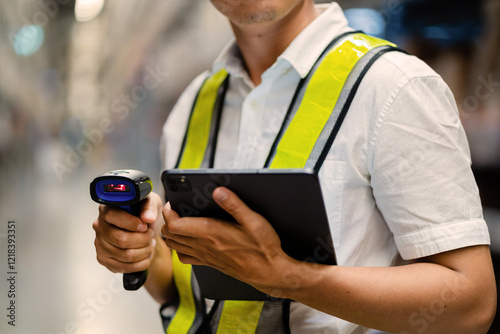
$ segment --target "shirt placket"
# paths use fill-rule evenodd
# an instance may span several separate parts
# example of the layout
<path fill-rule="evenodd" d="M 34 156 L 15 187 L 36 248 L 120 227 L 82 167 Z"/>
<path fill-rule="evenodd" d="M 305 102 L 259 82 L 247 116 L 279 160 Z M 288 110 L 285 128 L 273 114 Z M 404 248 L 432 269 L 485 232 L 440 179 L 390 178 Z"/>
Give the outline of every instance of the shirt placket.
<path fill-rule="evenodd" d="M 289 73 L 290 64 L 286 62 L 279 61 L 263 74 L 262 79 L 262 83 L 251 91 L 245 99 L 242 105 L 242 110 L 235 163 L 235 168 L 259 168 L 263 167 L 272 145 L 281 126 L 296 85 L 297 78 Z M 281 89 L 277 90 L 276 86 L 279 81 Z M 283 86 L 283 81 L 288 84 Z"/>
<path fill-rule="evenodd" d="M 265 107 L 265 100 L 266 98 L 261 85 L 252 90 L 244 100 L 242 107 L 242 112 L 239 127 L 238 141 L 235 160 L 235 168 L 249 168 L 253 167 L 252 161 L 255 160 L 258 148 L 258 142 L 257 138 L 261 135 L 261 130 L 260 128 L 262 115 Z"/>

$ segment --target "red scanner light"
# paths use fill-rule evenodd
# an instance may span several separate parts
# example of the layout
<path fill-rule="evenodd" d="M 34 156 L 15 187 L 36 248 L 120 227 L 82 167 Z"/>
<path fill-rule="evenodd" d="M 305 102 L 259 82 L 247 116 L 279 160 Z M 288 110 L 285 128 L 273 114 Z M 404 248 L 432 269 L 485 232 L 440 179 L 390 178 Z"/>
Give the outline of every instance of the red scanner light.
<path fill-rule="evenodd" d="M 106 184 L 108 185 L 104 185 L 104 192 L 129 192 L 130 190 L 129 185 L 123 184 Z"/>

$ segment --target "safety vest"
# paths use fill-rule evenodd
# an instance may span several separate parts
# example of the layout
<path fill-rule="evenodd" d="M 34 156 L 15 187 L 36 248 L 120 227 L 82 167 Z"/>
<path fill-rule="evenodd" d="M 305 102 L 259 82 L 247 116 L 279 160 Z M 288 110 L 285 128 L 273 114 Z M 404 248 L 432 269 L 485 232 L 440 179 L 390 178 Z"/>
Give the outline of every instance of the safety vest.
<path fill-rule="evenodd" d="M 325 50 L 307 76 L 300 81 L 281 127 L 266 161 L 264 168 L 313 168 L 318 172 L 340 128 L 362 79 L 372 64 L 386 52 L 398 50 L 394 44 L 359 32 L 349 32 L 335 38 Z M 173 278 L 180 298 L 173 307 L 177 310 L 170 316 L 164 317 L 164 324 L 167 334 L 183 334 L 206 333 L 220 334 L 255 333 L 289 333 L 289 301 L 276 300 L 262 301 L 216 301 L 207 315 L 205 301 L 201 296 L 191 266 L 181 263 L 175 251 L 172 251 Z M 224 97 L 229 83 L 229 76 L 225 69 L 207 76 L 199 91 L 193 106 L 176 168 L 212 168 Z"/>

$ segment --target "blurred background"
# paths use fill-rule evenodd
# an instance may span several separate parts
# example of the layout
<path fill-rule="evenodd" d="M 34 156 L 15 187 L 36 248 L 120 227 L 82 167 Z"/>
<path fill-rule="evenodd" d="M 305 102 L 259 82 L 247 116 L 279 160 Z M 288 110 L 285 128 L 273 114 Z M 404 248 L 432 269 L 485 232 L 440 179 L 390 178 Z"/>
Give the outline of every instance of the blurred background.
<path fill-rule="evenodd" d="M 92 333 L 163 333 L 156 303 L 142 289 L 137 292 L 125 292 L 120 287 L 121 275 L 113 275 L 97 263 L 93 244 L 94 236 L 91 224 L 97 215 L 97 205 L 90 200 L 88 186 L 94 177 L 110 169 L 129 168 L 142 170 L 151 176 L 157 191 L 161 192 L 158 147 L 162 126 L 178 96 L 194 76 L 206 69 L 231 37 L 229 26 L 207 1 L 163 0 L 0 0 L 0 310 L 0 332 L 29 334 Z M 428 62 L 449 84 L 455 95 L 461 118 L 469 138 L 474 168 L 492 238 L 492 253 L 496 263 L 500 258 L 500 0 L 345 0 L 340 2 L 352 26 L 368 33 L 389 39 Z M 16 221 L 16 327 L 8 326 L 7 222 Z M 490 333 L 500 333 L 500 327 L 495 324 Z"/>

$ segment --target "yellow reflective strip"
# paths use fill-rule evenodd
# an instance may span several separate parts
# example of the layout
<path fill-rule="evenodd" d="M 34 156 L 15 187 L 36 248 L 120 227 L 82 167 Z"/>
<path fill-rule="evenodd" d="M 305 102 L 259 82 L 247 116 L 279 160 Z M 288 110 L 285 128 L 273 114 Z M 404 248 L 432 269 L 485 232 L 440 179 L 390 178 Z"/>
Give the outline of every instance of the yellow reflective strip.
<path fill-rule="evenodd" d="M 196 313 L 196 308 L 193 294 L 191 284 L 192 266 L 181 263 L 176 252 L 172 250 L 172 264 L 174 281 L 178 291 L 180 298 L 179 306 L 175 314 L 166 331 L 167 334 L 187 334 L 195 319 Z"/>
<path fill-rule="evenodd" d="M 204 83 L 199 93 L 188 128 L 185 149 L 180 163 L 179 168 L 198 168 L 201 166 L 209 139 L 213 111 L 217 97 L 217 93 L 219 88 L 227 76 L 225 69 L 221 69 L 220 71 L 210 76 Z"/>
<path fill-rule="evenodd" d="M 354 34 L 349 36 L 339 45 L 333 48 L 321 63 L 308 84 L 302 101 L 295 115 L 277 147 L 276 154 L 269 168 L 304 168 L 306 163 L 319 136 L 334 109 L 343 87 L 349 75 L 356 64 L 367 52 L 376 47 L 384 45 L 395 45 L 384 40 L 361 34 Z"/>
<path fill-rule="evenodd" d="M 216 334 L 226 334 L 249 333 L 247 334 L 255 333 L 264 303 L 263 301 L 225 301 L 219 322 L 218 328 Z"/>

